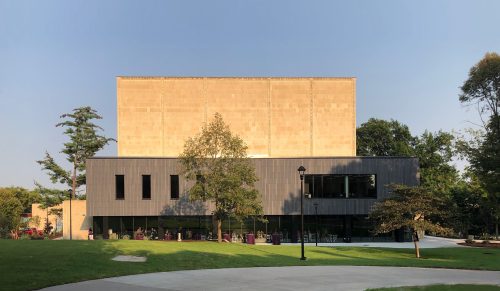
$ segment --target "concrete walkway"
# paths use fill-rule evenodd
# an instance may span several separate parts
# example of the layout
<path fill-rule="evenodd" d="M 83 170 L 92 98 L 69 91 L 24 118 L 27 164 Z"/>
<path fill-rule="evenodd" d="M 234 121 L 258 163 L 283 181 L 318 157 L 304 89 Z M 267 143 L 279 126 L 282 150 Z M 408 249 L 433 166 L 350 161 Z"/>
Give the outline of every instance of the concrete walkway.
<path fill-rule="evenodd" d="M 156 273 L 118 277 L 57 286 L 41 290 L 52 291 L 72 290 L 76 291 L 87 290 L 125 291 L 134 290 L 174 290 L 178 291 L 189 290 L 220 290 L 224 291 L 235 290 L 356 290 L 364 290 L 369 288 L 436 284 L 485 284 L 500 285 L 500 271 L 485 271 L 390 267 L 346 266 L 308 266 L 300 267 L 287 267 L 240 268 L 182 271 Z"/>
<path fill-rule="evenodd" d="M 414 242 L 404 242 L 400 243 L 396 242 L 371 242 L 349 243 L 344 243 L 340 242 L 338 243 L 318 243 L 318 246 L 331 247 L 341 246 L 358 247 L 369 247 L 392 248 L 405 248 L 414 249 Z M 419 243 L 420 248 L 430 248 L 453 247 L 465 247 L 457 244 L 458 243 L 463 243 L 465 239 L 454 239 L 438 237 L 429 236 L 425 236 Z M 314 246 L 316 243 L 305 243 L 306 246 Z M 282 245 L 301 245 L 294 243 L 285 243 Z"/>

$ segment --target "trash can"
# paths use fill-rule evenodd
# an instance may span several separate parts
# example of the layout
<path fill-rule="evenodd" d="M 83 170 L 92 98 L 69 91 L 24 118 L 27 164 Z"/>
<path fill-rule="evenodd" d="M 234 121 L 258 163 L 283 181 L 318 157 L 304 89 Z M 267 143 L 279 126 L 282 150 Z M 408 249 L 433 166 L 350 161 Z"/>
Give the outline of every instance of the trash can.
<path fill-rule="evenodd" d="M 275 245 L 280 245 L 281 243 L 280 235 L 278 234 L 273 234 L 272 237 L 272 244 Z"/>
<path fill-rule="evenodd" d="M 246 243 L 249 244 L 255 244 L 255 238 L 254 234 L 247 234 L 246 237 Z"/>

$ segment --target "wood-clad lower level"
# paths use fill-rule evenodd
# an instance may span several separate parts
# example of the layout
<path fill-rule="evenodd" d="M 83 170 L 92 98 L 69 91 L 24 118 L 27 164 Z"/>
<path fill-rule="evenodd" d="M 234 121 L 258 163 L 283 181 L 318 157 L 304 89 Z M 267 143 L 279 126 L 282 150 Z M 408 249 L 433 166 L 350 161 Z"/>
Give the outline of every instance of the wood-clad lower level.
<path fill-rule="evenodd" d="M 318 205 L 318 215 L 366 215 L 375 201 L 383 199 L 390 195 L 388 185 L 393 184 L 418 185 L 419 177 L 418 159 L 414 158 L 396 157 L 327 157 L 323 158 L 252 158 L 259 180 L 255 185 L 261 196 L 265 215 L 295 215 L 300 213 L 300 181 L 297 169 L 302 165 L 307 169 L 306 174 L 327 175 L 374 175 L 376 179 L 376 198 L 319 198 L 305 199 L 304 212 L 308 216 L 315 213 L 314 203 Z M 187 193 L 193 182 L 188 181 L 180 174 L 181 168 L 177 158 L 129 158 L 123 157 L 115 158 L 100 157 L 87 159 L 87 216 L 179 216 L 210 215 L 213 209 L 209 203 L 190 202 Z M 179 199 L 171 199 L 171 176 L 179 175 Z M 116 199 L 116 177 L 122 175 L 124 179 L 124 199 Z M 143 175 L 150 175 L 150 199 L 143 199 Z"/>

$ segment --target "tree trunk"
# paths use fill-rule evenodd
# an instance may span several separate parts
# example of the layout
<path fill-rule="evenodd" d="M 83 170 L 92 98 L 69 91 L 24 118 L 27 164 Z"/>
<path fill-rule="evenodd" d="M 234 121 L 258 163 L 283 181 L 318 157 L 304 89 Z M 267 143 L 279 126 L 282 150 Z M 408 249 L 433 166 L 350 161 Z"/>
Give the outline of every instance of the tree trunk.
<path fill-rule="evenodd" d="M 495 223 L 495 239 L 498 240 L 499 236 L 499 230 L 498 217 L 497 220 Z"/>
<path fill-rule="evenodd" d="M 418 243 L 418 241 L 414 240 L 415 252 L 416 258 L 420 258 L 419 248 Z"/>
<path fill-rule="evenodd" d="M 221 219 L 217 219 L 217 231 L 218 243 L 221 243 L 222 241 L 222 229 L 221 231 L 222 225 L 222 221 Z"/>

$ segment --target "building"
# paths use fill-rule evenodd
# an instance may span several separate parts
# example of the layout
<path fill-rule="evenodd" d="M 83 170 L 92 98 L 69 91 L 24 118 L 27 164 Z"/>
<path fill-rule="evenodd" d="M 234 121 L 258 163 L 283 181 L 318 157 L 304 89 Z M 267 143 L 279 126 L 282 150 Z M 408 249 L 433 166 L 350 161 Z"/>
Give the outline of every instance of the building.
<path fill-rule="evenodd" d="M 166 77 L 117 77 L 117 97 L 118 157 L 98 157 L 87 160 L 87 218 L 92 217 L 95 234 L 105 237 L 112 232 L 118 236 L 131 235 L 136 228 L 157 230 L 161 238 L 166 233 L 181 232 L 184 238 L 195 239 L 209 236 L 212 230 L 211 207 L 209 203 L 192 203 L 187 200 L 187 190 L 192 185 L 181 176 L 177 156 L 181 153 L 185 140 L 199 132 L 203 123 L 209 121 L 216 112 L 220 113 L 233 132 L 239 135 L 248 145 L 248 153 L 254 163 L 259 180 L 256 186 L 262 196 L 266 223 L 251 218 L 243 223 L 228 220 L 223 223 L 223 232 L 240 234 L 245 232 L 282 233 L 284 241 L 297 242 L 300 208 L 300 182 L 297 169 L 301 164 L 307 169 L 305 180 L 305 192 L 312 195 L 304 203 L 306 239 L 312 238 L 317 226 L 322 241 L 332 241 L 341 237 L 350 237 L 354 240 L 392 240 L 402 238 L 393 234 L 373 238 L 369 232 L 371 226 L 367 215 L 373 203 L 389 195 L 387 185 L 394 183 L 418 185 L 418 161 L 414 158 L 392 157 L 356 157 L 355 78 L 188 78 Z"/>

